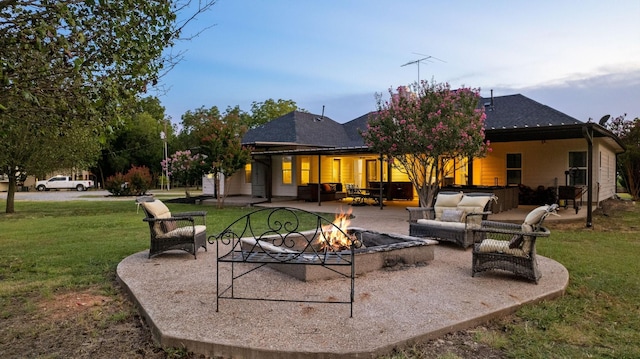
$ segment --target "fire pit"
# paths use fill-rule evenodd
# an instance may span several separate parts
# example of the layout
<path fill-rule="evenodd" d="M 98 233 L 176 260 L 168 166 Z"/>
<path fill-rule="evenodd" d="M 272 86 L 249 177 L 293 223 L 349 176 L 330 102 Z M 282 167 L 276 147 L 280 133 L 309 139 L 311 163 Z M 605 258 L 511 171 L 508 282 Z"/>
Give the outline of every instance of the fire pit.
<path fill-rule="evenodd" d="M 355 249 L 355 274 L 359 275 L 376 270 L 404 265 L 425 265 L 434 258 L 434 250 L 433 246 L 437 241 L 403 235 L 378 232 L 355 227 L 349 227 L 346 232 L 356 237 L 362 244 L 360 248 Z M 348 268 L 337 268 L 333 271 L 319 266 L 301 264 L 294 266 L 283 264 L 269 264 L 270 267 L 303 281 L 321 280 L 341 277 L 340 273 L 347 274 Z M 296 245 L 291 249 L 303 248 L 306 244 L 305 236 L 313 233 L 309 231 L 290 238 Z M 344 250 L 344 255 L 350 255 L 350 251 Z M 269 237 L 261 239 L 269 242 Z M 312 256 L 316 254 L 308 254 Z"/>

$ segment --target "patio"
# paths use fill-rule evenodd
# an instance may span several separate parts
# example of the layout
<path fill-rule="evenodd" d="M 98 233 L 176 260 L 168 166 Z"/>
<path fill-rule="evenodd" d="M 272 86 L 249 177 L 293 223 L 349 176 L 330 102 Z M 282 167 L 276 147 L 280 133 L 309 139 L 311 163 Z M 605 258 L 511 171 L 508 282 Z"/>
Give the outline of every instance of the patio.
<path fill-rule="evenodd" d="M 214 357 L 259 358 L 351 358 L 374 357 L 390 352 L 394 347 L 439 337 L 446 333 L 468 328 L 517 310 L 521 305 L 554 298 L 563 294 L 569 279 L 568 271 L 559 263 L 539 255 L 539 264 L 543 276 L 538 285 L 496 272 L 471 278 L 471 251 L 447 245 L 435 246 L 435 259 L 426 266 L 371 272 L 356 279 L 353 318 L 349 318 L 349 307 L 330 304 L 282 303 L 235 300 L 225 300 L 220 303 L 220 312 L 215 312 L 216 288 L 216 259 L 215 246 L 209 245 L 209 252 L 199 251 L 197 260 L 187 253 L 171 252 L 148 260 L 146 251 L 129 256 L 119 264 L 116 274 L 140 309 L 160 345 L 170 347 L 185 347 L 188 351 Z M 290 291 L 307 295 L 331 297 L 334 286 L 326 281 L 303 282 L 268 268 L 264 268 L 239 281 L 238 289 L 260 293 L 267 291 Z M 389 202 L 383 210 L 375 206 L 354 207 L 352 225 L 391 233 L 408 234 L 408 214 L 404 208 L 415 204 L 405 201 Z M 349 206 L 340 202 L 308 203 L 292 201 L 261 204 L 267 206 L 292 206 L 324 212 L 334 212 Z M 529 208 L 517 208 L 490 219 L 522 221 Z M 562 217 L 552 217 L 547 220 L 568 219 L 573 211 L 560 210 Z"/>

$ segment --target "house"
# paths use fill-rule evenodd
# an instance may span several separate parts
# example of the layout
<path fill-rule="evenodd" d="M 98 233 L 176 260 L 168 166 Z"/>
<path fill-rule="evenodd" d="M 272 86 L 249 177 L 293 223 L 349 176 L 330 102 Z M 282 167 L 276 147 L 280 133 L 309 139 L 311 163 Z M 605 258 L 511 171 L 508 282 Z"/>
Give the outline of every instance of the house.
<path fill-rule="evenodd" d="M 486 116 L 485 129 L 486 139 L 490 141 L 492 150 L 485 158 L 474 159 L 443 181 L 442 186 L 464 186 L 509 187 L 518 186 L 539 187 L 584 186 L 584 194 L 588 205 L 614 196 L 616 187 L 616 155 L 624 151 L 624 147 L 616 136 L 597 123 L 583 122 L 519 94 L 481 99 L 480 105 L 485 107 Z M 408 183 L 406 175 L 390 167 L 385 159 L 367 149 L 359 131 L 365 129 L 370 113 L 343 124 L 324 116 L 294 111 L 248 132 L 242 142 L 253 147 L 252 163 L 232 178 L 227 195 L 240 194 L 266 198 L 298 196 L 298 187 L 311 183 L 330 183 L 353 184 L 366 188 L 375 182 Z"/>

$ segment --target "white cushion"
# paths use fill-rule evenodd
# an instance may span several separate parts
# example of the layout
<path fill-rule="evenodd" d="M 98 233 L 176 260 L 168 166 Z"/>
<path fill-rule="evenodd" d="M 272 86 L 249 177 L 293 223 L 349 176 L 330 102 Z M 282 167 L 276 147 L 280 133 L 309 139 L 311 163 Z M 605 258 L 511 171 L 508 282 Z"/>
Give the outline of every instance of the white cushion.
<path fill-rule="evenodd" d="M 509 241 L 490 239 L 484 239 L 480 245 L 479 252 L 484 253 L 498 253 L 505 254 L 522 257 L 528 257 L 528 253 L 523 250 L 519 248 L 509 248 Z"/>
<path fill-rule="evenodd" d="M 155 200 L 150 202 L 141 202 L 142 206 L 148 214 L 150 216 L 157 219 L 171 218 L 171 213 L 167 206 L 163 202 L 158 200 Z M 175 229 L 175 221 L 168 221 L 166 222 L 155 222 L 153 226 L 154 231 L 157 237 L 164 234 L 164 233 Z"/>
<path fill-rule="evenodd" d="M 463 196 L 459 203 L 458 202 L 457 208 L 463 210 L 467 213 L 479 213 L 484 211 L 484 209 L 491 198 L 490 196 Z"/>
<path fill-rule="evenodd" d="M 427 225 L 433 227 L 445 228 L 449 228 L 458 230 L 463 231 L 465 230 L 465 223 L 463 222 L 445 222 L 438 220 L 422 219 L 418 219 L 417 222 L 418 224 Z"/>
<path fill-rule="evenodd" d="M 163 234 L 157 235 L 157 238 L 164 239 L 175 238 L 186 237 L 191 237 L 194 233 L 194 227 L 195 227 L 195 233 L 196 235 L 202 233 L 206 231 L 206 226 L 202 225 L 189 226 L 177 228 L 169 232 Z"/>
<path fill-rule="evenodd" d="M 460 191 L 459 193 L 449 194 L 444 194 L 442 193 L 437 195 L 435 204 L 434 205 L 434 209 L 435 219 L 440 220 L 442 215 L 443 211 L 447 209 L 451 209 L 456 210 L 459 202 L 463 195 Z"/>

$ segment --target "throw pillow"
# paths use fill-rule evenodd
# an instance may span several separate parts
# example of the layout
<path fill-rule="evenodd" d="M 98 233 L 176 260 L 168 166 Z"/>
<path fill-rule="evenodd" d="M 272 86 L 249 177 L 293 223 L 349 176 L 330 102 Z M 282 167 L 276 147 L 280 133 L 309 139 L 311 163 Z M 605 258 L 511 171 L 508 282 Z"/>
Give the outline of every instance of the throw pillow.
<path fill-rule="evenodd" d="M 461 222 L 464 215 L 464 211 L 461 210 L 445 209 L 442 214 L 441 217 L 441 221 L 446 222 Z"/>
<path fill-rule="evenodd" d="M 460 201 L 464 193 L 460 192 L 458 193 L 439 193 L 437 196 L 436 201 L 434 205 L 434 207 L 456 207 Z"/>
<path fill-rule="evenodd" d="M 331 188 L 329 184 L 323 184 L 321 185 L 322 187 L 322 191 L 327 192 L 331 192 Z"/>
<path fill-rule="evenodd" d="M 458 208 L 464 209 L 467 213 L 479 213 L 484 211 L 484 209 L 491 198 L 490 196 L 468 196 L 464 195 L 458 204 Z"/>

